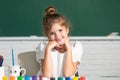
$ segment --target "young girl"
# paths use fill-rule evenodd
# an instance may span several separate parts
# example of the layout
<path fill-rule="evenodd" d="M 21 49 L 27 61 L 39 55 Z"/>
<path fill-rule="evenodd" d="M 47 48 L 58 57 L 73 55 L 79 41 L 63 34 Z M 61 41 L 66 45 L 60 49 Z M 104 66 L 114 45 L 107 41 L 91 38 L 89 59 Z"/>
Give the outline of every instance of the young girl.
<path fill-rule="evenodd" d="M 45 11 L 46 14 L 43 19 L 43 24 L 45 33 L 48 38 L 48 41 L 42 41 L 36 49 L 36 55 L 37 61 L 41 64 L 41 68 L 39 72 L 39 76 L 41 74 L 45 77 L 49 77 L 47 78 L 54 77 L 69 77 L 74 76 L 77 71 L 78 65 L 79 63 L 80 65 L 81 57 L 83 52 L 81 44 L 79 41 L 73 41 L 71 42 L 68 35 L 69 33 L 69 26 L 67 21 L 63 15 L 57 13 L 55 8 L 53 7 L 48 7 Z"/>

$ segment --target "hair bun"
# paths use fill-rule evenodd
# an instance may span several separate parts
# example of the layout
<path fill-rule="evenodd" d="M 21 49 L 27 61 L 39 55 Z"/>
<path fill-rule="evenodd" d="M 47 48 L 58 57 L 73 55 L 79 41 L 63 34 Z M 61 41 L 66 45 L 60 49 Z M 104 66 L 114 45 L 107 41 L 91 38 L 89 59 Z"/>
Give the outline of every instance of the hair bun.
<path fill-rule="evenodd" d="M 48 7 L 45 11 L 48 16 L 50 14 L 51 15 L 56 13 L 56 9 L 54 7 L 50 6 L 51 7 Z"/>

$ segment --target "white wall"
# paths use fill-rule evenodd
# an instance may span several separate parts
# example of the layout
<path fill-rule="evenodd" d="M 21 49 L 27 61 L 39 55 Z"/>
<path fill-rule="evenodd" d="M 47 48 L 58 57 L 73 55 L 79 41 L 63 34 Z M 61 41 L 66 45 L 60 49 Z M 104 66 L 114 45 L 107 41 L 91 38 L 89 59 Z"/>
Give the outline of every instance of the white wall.
<path fill-rule="evenodd" d="M 99 37 L 72 37 L 71 40 L 78 40 L 82 42 L 84 52 L 82 57 L 82 61 L 79 67 L 79 73 L 80 75 L 93 76 L 120 76 L 120 38 L 118 37 L 119 38 Z M 6 71 L 7 73 L 7 66 L 10 65 L 11 65 L 11 51 L 12 47 L 14 49 L 15 59 L 15 64 L 19 64 L 17 62 L 17 55 L 22 52 L 29 51 L 34 51 L 37 46 L 41 40 L 46 40 L 46 39 L 42 37 L 38 38 L 22 37 L 1 37 L 0 40 L 0 52 L 4 57 L 4 62 L 3 66 L 5 66 L 6 67 Z"/>

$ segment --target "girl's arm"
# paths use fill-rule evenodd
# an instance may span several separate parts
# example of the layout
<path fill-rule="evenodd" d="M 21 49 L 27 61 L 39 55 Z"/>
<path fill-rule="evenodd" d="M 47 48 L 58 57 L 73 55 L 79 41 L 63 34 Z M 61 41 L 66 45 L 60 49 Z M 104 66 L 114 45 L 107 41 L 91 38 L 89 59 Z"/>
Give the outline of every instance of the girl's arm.
<path fill-rule="evenodd" d="M 73 62 L 72 59 L 72 50 L 69 39 L 68 38 L 65 44 L 66 46 L 66 55 L 63 69 L 64 71 L 64 75 L 65 77 L 72 76 L 76 71 L 76 67 L 77 69 L 78 62 Z"/>
<path fill-rule="evenodd" d="M 49 50 L 45 50 L 45 55 L 43 60 L 42 61 L 42 72 L 44 77 L 46 77 L 50 78 L 52 75 L 52 65 L 51 58 L 51 54 Z"/>
<path fill-rule="evenodd" d="M 43 76 L 46 77 L 50 78 L 52 75 L 52 63 L 51 54 L 51 50 L 56 46 L 56 42 L 54 41 L 49 41 L 45 50 L 44 60 L 43 58 L 42 63 L 42 68 Z"/>
<path fill-rule="evenodd" d="M 67 51 L 69 52 L 65 52 L 67 53 L 66 56 L 66 57 L 63 70 L 64 70 L 64 76 L 66 77 L 71 76 L 75 73 L 77 68 L 78 62 L 73 62 L 72 59 L 72 55 L 70 51 Z"/>

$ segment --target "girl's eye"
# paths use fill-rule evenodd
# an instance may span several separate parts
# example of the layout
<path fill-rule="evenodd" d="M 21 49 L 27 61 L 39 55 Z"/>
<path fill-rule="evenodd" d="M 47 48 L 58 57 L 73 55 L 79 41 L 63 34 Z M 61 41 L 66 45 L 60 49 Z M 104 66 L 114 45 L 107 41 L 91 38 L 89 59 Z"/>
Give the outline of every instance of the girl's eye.
<path fill-rule="evenodd" d="M 59 32 L 62 32 L 64 30 L 60 29 L 59 28 Z"/>
<path fill-rule="evenodd" d="M 55 33 L 51 32 L 50 35 L 53 35 Z"/>

